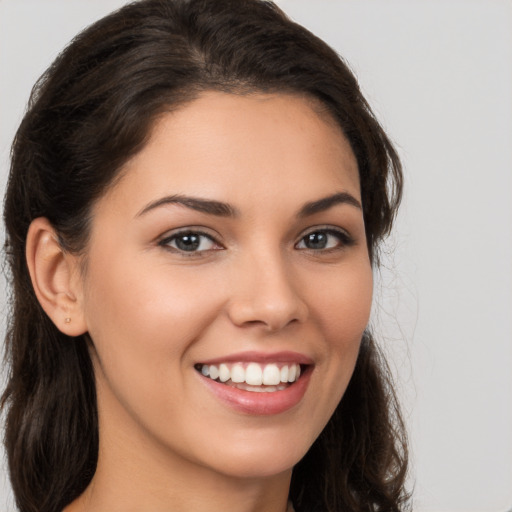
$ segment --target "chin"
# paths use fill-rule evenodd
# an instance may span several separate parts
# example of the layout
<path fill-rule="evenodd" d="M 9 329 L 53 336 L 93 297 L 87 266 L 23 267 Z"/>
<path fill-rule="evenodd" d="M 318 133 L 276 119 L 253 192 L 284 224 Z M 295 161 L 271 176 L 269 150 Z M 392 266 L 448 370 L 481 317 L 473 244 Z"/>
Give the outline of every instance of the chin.
<path fill-rule="evenodd" d="M 247 443 L 238 449 L 235 445 L 229 452 L 223 451 L 222 457 L 216 457 L 217 467 L 222 460 L 222 468 L 219 467 L 219 472 L 232 476 L 244 478 L 265 478 L 274 476 L 285 473 L 292 470 L 295 465 L 302 459 L 309 449 L 312 444 L 298 441 L 291 442 L 289 435 L 287 440 L 277 439 L 266 442 L 262 440 L 258 442 Z"/>

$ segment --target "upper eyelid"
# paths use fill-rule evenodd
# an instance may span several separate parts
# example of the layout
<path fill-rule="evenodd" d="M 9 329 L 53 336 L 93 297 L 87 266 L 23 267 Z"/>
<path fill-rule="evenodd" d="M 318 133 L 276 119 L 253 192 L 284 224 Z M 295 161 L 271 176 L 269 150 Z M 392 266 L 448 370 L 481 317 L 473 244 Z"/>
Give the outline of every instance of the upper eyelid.
<path fill-rule="evenodd" d="M 320 225 L 316 226 L 313 226 L 302 231 L 299 236 L 297 241 L 299 241 L 309 234 L 319 231 L 331 232 L 338 233 L 347 237 L 353 238 L 349 231 L 345 229 L 338 226 L 328 225 Z"/>
<path fill-rule="evenodd" d="M 177 228 L 169 230 L 158 236 L 156 240 L 159 244 L 163 241 L 168 240 L 183 234 L 191 233 L 201 235 L 206 237 L 221 245 L 221 243 L 219 240 L 220 236 L 207 231 L 207 228 L 201 227 L 187 226 L 185 227 Z"/>

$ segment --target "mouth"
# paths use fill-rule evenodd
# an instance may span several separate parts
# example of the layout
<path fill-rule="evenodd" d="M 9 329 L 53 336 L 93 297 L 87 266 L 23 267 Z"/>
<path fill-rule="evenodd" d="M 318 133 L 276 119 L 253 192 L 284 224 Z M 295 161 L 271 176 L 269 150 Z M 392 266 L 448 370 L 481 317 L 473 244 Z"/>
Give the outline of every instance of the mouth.
<path fill-rule="evenodd" d="M 243 415 L 274 415 L 284 413 L 300 406 L 307 392 L 315 366 L 314 360 L 303 354 L 295 352 L 284 351 L 275 353 L 243 352 L 196 363 L 194 367 L 200 381 L 223 405 Z"/>
<path fill-rule="evenodd" d="M 263 364 L 256 362 L 237 362 L 235 363 L 225 362 L 218 364 L 204 364 L 200 363 L 195 365 L 195 369 L 205 377 L 211 380 L 230 387 L 245 391 L 257 393 L 273 393 L 286 390 L 298 381 L 301 375 L 308 371 L 309 365 L 304 365 L 294 362 L 271 362 Z"/>

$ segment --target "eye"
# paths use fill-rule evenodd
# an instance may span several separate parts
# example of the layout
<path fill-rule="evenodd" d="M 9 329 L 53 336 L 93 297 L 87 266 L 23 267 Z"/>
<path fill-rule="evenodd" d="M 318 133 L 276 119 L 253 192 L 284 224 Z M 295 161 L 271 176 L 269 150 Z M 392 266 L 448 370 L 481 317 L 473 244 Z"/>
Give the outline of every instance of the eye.
<path fill-rule="evenodd" d="M 211 250 L 221 249 L 221 246 L 210 236 L 202 232 L 189 230 L 176 233 L 163 239 L 159 243 L 159 245 L 181 252 L 192 253 L 198 253 Z"/>
<path fill-rule="evenodd" d="M 307 234 L 296 244 L 296 249 L 304 249 L 316 251 L 340 248 L 353 245 L 353 240 L 349 235 L 344 232 L 333 229 L 318 229 Z"/>

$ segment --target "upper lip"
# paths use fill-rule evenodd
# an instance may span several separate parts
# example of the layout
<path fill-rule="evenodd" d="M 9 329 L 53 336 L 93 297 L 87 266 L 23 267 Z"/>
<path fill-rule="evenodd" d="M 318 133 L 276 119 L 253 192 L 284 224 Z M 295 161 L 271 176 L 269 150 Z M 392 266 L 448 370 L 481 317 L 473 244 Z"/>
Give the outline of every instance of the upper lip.
<path fill-rule="evenodd" d="M 252 351 L 245 351 L 231 354 L 207 360 L 203 360 L 199 362 L 200 364 L 213 365 L 229 362 L 254 362 L 263 364 L 275 362 L 280 363 L 296 363 L 304 365 L 309 365 L 313 364 L 313 360 L 309 357 L 300 353 L 292 351 L 282 351 L 269 353 L 265 353 Z"/>

